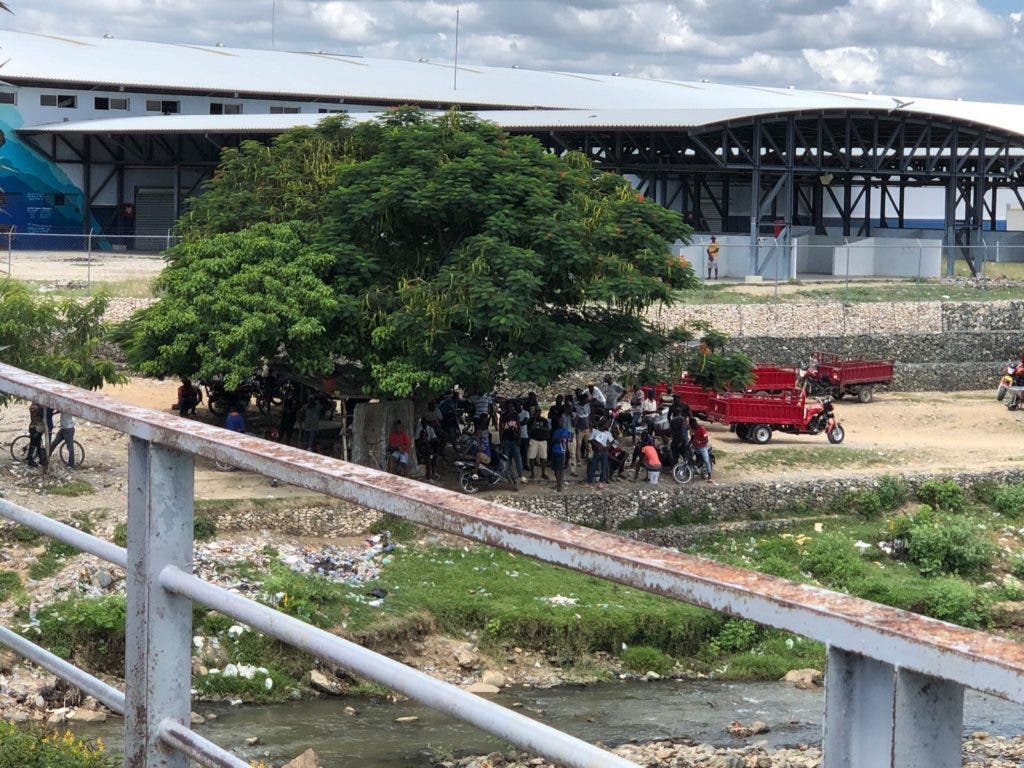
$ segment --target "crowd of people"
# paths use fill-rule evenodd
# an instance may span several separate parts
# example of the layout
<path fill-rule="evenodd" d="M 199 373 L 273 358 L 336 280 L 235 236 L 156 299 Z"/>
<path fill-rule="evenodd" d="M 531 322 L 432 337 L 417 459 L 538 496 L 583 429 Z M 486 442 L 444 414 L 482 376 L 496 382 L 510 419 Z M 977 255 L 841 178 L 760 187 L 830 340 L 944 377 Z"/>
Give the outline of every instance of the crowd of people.
<path fill-rule="evenodd" d="M 416 421 L 411 438 L 399 421 L 394 425 L 388 439 L 388 451 L 402 474 L 409 475 L 409 445 L 414 443 L 428 481 L 438 480 L 438 460 L 447 451 L 472 461 L 478 470 L 508 462 L 521 482 L 553 482 L 557 491 L 565 489 L 566 475 L 583 477 L 588 485 L 601 487 L 629 479 L 637 480 L 643 470 L 649 483 L 657 485 L 663 467 L 671 467 L 692 449 L 703 463 L 708 483 L 713 481 L 707 430 L 690 415 L 688 406 L 676 396 L 668 409 L 667 429 L 663 429 L 662 405 L 653 389 L 644 389 L 637 385 L 628 390 L 608 375 L 599 383 L 558 395 L 545 409 L 533 392 L 522 398 L 500 400 L 478 391 L 465 397 L 457 389 L 438 402 L 429 402 L 425 413 Z"/>

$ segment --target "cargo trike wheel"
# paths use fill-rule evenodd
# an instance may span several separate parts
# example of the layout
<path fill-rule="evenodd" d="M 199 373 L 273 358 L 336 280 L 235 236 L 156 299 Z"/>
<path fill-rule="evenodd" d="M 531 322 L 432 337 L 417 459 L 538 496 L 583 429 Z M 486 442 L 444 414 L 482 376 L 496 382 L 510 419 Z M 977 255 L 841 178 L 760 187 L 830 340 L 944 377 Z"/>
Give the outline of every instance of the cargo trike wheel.
<path fill-rule="evenodd" d="M 750 435 L 749 432 L 749 426 L 744 424 L 737 424 L 735 430 L 736 434 L 739 439 L 744 441 L 749 440 Z"/>
<path fill-rule="evenodd" d="M 771 439 L 772 435 L 772 431 L 770 427 L 766 425 L 757 425 L 751 428 L 750 438 L 755 444 L 762 445 L 767 444 Z"/>
<path fill-rule="evenodd" d="M 870 403 L 873 399 L 873 387 L 869 386 L 861 386 L 857 393 L 857 398 L 860 403 Z"/>

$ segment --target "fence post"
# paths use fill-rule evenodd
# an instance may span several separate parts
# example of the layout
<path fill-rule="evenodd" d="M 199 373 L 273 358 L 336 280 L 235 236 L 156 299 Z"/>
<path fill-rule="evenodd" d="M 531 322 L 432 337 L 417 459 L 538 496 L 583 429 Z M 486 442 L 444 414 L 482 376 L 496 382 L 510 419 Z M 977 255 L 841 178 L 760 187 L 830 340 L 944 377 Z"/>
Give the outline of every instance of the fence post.
<path fill-rule="evenodd" d="M 845 301 L 849 302 L 850 264 L 850 247 L 849 240 L 845 238 L 846 260 L 845 296 Z"/>
<path fill-rule="evenodd" d="M 14 228 L 13 230 L 13 226 L 8 232 L 7 264 L 8 268 L 8 277 L 13 277 L 12 270 L 12 243 Z"/>
<path fill-rule="evenodd" d="M 125 768 L 189 768 L 187 756 L 162 744 L 159 735 L 161 721 L 168 719 L 189 726 L 191 703 L 191 601 L 163 590 L 158 575 L 165 566 L 173 565 L 187 572 L 192 572 L 194 467 L 192 456 L 132 436 L 129 451 L 128 540 L 126 646 L 126 679 Z"/>
<path fill-rule="evenodd" d="M 854 766 L 858 768 L 958 768 L 961 764 L 961 736 L 963 713 L 963 688 L 957 684 L 891 666 L 877 660 L 830 646 L 827 652 L 823 768 Z"/>
<path fill-rule="evenodd" d="M 91 227 L 87 235 L 87 293 L 91 294 L 91 268 L 92 246 L 92 230 Z"/>

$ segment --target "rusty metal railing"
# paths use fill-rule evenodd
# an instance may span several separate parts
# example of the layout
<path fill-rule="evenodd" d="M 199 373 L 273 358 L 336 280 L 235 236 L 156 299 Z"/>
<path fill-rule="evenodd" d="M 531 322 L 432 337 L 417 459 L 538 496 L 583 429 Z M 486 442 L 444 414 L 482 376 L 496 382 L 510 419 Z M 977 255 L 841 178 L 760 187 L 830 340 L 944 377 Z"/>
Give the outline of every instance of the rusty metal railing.
<path fill-rule="evenodd" d="M 1024 648 L 1012 641 L 848 596 L 564 523 L 356 465 L 127 404 L 0 364 L 0 392 L 44 404 L 130 436 L 127 551 L 7 502 L 0 502 L 0 514 L 127 568 L 126 690 L 121 708 L 118 691 L 58 659 L 9 632 L 0 632 L 0 642 L 92 693 L 126 717 L 126 766 L 133 768 L 185 768 L 189 756 L 206 765 L 239 767 L 245 764 L 189 730 L 190 692 L 191 603 L 197 601 L 321 658 L 477 726 L 520 747 L 569 766 L 627 766 L 631 763 L 502 707 L 201 580 L 191 574 L 192 540 L 193 455 L 217 460 L 479 542 L 823 641 L 828 649 L 823 750 L 826 768 L 883 766 L 949 768 L 960 765 L 963 695 L 965 686 L 1024 704 Z"/>

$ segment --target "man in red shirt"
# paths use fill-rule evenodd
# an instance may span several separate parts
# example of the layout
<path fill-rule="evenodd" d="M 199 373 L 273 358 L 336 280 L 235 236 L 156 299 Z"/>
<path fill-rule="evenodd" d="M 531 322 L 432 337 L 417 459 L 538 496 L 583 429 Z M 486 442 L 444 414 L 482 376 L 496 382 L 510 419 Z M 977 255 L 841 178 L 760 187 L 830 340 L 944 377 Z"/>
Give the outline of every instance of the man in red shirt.
<path fill-rule="evenodd" d="M 394 424 L 391 432 L 388 437 L 388 441 L 387 445 L 389 454 L 397 466 L 398 474 L 407 477 L 409 473 L 409 457 L 411 445 L 411 440 L 409 434 L 404 428 L 401 421 L 397 420 Z"/>
<path fill-rule="evenodd" d="M 709 447 L 709 437 L 706 428 L 698 422 L 696 418 L 691 417 L 689 420 L 690 430 L 690 444 L 694 452 L 702 458 L 707 471 L 707 483 L 713 483 L 712 476 L 712 464 L 710 460 Z"/>

